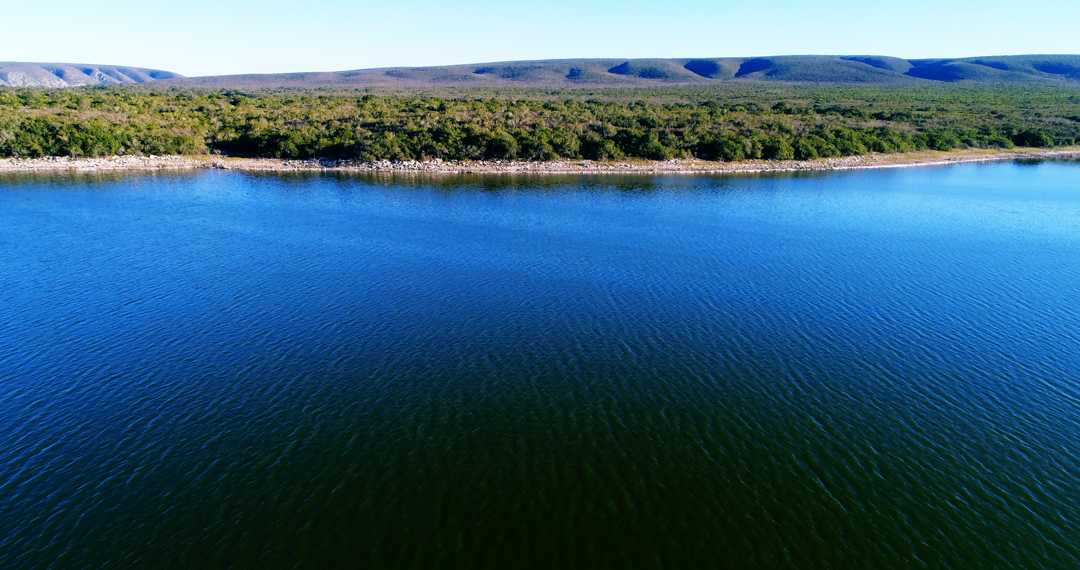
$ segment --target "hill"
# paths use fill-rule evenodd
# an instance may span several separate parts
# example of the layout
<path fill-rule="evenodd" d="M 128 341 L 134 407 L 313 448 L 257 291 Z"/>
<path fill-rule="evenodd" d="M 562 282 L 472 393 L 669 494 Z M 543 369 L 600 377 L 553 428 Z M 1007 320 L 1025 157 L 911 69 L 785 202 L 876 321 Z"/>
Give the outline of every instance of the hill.
<path fill-rule="evenodd" d="M 728 58 L 664 59 L 578 59 L 525 61 L 426 67 L 402 67 L 343 71 L 186 77 L 172 72 L 134 67 L 79 64 L 0 62 L 0 86 L 61 88 L 74 86 L 163 82 L 168 85 L 216 88 L 317 88 L 321 87 L 407 89 L 456 88 L 529 88 L 550 89 L 646 87 L 752 82 L 823 84 L 912 85 L 932 83 L 967 83 L 1080 85 L 1080 55 L 1028 55 L 909 60 L 885 56 L 783 56 Z"/>
<path fill-rule="evenodd" d="M 0 62 L 0 86 L 25 87 L 40 87 L 57 88 L 89 85 L 146 83 L 164 79 L 178 79 L 184 77 L 179 74 L 166 71 L 133 67 L 84 64 Z"/>
<path fill-rule="evenodd" d="M 429 67 L 364 69 L 348 71 L 237 75 L 168 79 L 169 84 L 219 88 L 342 87 L 421 88 L 454 87 L 588 88 L 595 87 L 645 87 L 671 85 L 706 85 L 724 82 L 761 82 L 902 85 L 962 82 L 1061 85 L 1080 84 L 1080 55 L 1032 55 L 944 59 L 909 60 L 884 56 L 791 56 L 732 58 L 666 59 L 583 59 L 527 61 Z"/>

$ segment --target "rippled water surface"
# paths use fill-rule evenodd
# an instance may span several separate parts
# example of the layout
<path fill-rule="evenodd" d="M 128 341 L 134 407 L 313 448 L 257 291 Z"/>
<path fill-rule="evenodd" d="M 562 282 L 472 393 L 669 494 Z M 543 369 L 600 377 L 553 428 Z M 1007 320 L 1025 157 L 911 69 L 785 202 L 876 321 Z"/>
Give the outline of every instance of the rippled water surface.
<path fill-rule="evenodd" d="M 1064 568 L 1080 566 L 1080 389 L 1080 164 L 1047 162 L 755 177 L 380 178 L 219 173 L 0 177 L 0 567 L 7 568 L 935 568 Z"/>

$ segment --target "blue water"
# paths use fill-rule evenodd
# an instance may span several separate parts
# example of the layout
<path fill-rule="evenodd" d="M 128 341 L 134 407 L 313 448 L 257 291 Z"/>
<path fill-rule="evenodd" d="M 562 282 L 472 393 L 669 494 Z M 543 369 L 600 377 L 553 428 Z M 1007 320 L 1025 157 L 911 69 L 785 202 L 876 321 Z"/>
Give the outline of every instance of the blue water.
<path fill-rule="evenodd" d="M 1067 568 L 1080 566 L 1080 386 L 1080 163 L 1044 162 L 740 177 L 399 177 L 201 173 L 0 177 L 0 568 Z"/>

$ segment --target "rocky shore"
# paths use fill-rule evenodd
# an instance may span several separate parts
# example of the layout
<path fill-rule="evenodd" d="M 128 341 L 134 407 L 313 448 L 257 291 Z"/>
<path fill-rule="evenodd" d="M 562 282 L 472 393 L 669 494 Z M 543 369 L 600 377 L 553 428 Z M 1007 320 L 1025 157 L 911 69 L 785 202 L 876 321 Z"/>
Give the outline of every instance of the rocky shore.
<path fill-rule="evenodd" d="M 1033 149 L 952 151 L 948 152 L 927 151 L 903 154 L 877 154 L 806 161 L 776 161 L 754 160 L 730 163 L 683 159 L 664 161 L 599 161 L 577 160 L 538 162 L 506 160 L 471 161 L 387 161 L 365 162 L 319 159 L 301 160 L 223 157 L 215 156 L 120 156 L 96 158 L 47 157 L 34 159 L 9 158 L 0 160 L 0 172 L 74 171 L 78 172 L 217 169 L 249 171 L 325 171 L 442 174 L 705 174 L 838 170 L 950 164 L 981 161 L 1023 159 L 1080 158 L 1080 148 L 1071 147 L 1066 149 L 1045 150 Z"/>

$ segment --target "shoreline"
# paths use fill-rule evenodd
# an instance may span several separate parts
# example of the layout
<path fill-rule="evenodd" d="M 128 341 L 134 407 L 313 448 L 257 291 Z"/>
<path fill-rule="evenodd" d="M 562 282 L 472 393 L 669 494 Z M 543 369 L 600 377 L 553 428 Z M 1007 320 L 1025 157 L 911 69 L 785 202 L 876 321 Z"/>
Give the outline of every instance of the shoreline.
<path fill-rule="evenodd" d="M 297 160 L 293 159 L 239 158 L 207 155 L 185 156 L 119 156 L 96 158 L 47 157 L 32 159 L 10 158 L 0 160 L 0 173 L 138 171 L 168 171 L 214 169 L 259 172 L 355 172 L 433 174 L 728 174 L 778 172 L 819 171 L 947 165 L 977 162 L 1023 159 L 1080 158 L 1080 146 L 1053 150 L 1039 149 L 934 151 L 888 154 L 874 154 L 803 161 L 778 161 L 752 160 L 736 162 L 713 162 L 694 159 L 677 159 L 665 161 L 632 160 L 616 161 L 566 160 L 547 162 L 519 161 L 515 160 L 366 162 L 320 159 Z"/>

